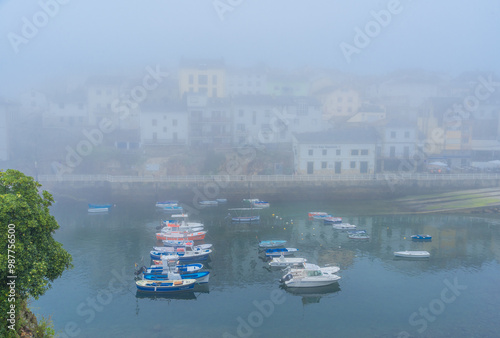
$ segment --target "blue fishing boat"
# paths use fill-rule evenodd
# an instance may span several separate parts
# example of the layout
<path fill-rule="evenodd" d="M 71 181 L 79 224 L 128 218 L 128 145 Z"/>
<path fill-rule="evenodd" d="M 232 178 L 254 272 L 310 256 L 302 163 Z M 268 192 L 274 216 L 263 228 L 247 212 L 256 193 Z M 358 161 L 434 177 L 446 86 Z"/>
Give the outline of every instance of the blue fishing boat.
<path fill-rule="evenodd" d="M 150 268 L 144 267 L 146 266 L 141 267 L 137 272 L 136 270 L 136 275 L 142 274 L 144 275 L 155 274 L 166 274 L 169 272 L 176 272 L 180 274 L 193 273 L 198 271 L 203 268 L 203 264 L 199 263 L 193 263 L 191 264 L 178 264 L 171 267 L 167 265 L 160 264 L 151 266 Z"/>
<path fill-rule="evenodd" d="M 108 208 L 108 209 L 112 207 L 114 205 L 110 204 L 88 204 L 88 208 L 90 209 L 95 208 Z"/>
<path fill-rule="evenodd" d="M 416 234 L 418 235 L 413 235 L 411 236 L 412 240 L 417 241 L 431 241 L 432 237 L 431 235 L 423 234 Z"/>
<path fill-rule="evenodd" d="M 208 283 L 209 279 L 209 276 L 210 272 L 208 271 L 199 271 L 201 272 L 197 272 L 184 274 L 179 275 L 181 279 L 195 279 L 198 284 L 204 283 Z M 146 274 L 144 275 L 144 279 L 151 280 L 172 280 L 175 274 L 174 272 L 169 272 L 166 274 Z"/>
<path fill-rule="evenodd" d="M 265 253 L 266 257 L 279 257 L 282 255 L 284 256 L 293 254 L 299 250 L 295 248 L 274 248 L 272 249 L 267 249 Z"/>

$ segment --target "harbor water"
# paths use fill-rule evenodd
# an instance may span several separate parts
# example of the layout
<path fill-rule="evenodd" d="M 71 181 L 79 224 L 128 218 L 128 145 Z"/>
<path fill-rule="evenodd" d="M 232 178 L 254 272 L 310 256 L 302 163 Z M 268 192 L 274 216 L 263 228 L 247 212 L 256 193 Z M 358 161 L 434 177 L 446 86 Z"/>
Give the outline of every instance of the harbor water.
<path fill-rule="evenodd" d="M 61 228 L 53 235 L 73 257 L 74 268 L 67 271 L 55 281 L 45 295 L 30 304 L 35 315 L 52 319 L 56 332 L 62 337 L 398 337 L 498 337 L 500 305 L 500 218 L 471 215 L 418 215 L 412 214 L 370 215 L 368 203 L 271 202 L 271 206 L 260 211 L 261 221 L 257 224 L 231 224 L 228 209 L 243 206 L 238 200 L 225 205 L 203 208 L 189 220 L 203 222 L 208 233 L 203 243 L 213 243 L 213 252 L 209 261 L 203 263 L 211 275 L 208 285 L 197 287 L 194 291 L 168 295 L 157 295 L 137 292 L 134 280 L 136 267 L 151 265 L 149 251 L 158 244 L 154 236 L 161 221 L 170 216 L 157 210 L 154 205 L 116 205 L 106 214 L 88 214 L 85 203 L 61 200 L 51 209 Z M 338 284 L 321 288 L 285 289 L 278 280 L 285 274 L 281 269 L 270 269 L 258 242 L 270 239 L 287 239 L 287 246 L 299 249 L 295 257 L 305 257 L 310 263 L 340 267 Z M 308 211 L 326 211 L 370 234 L 370 240 L 355 240 L 347 238 L 347 232 L 308 218 Z M 423 260 L 396 259 L 393 252 L 403 250 L 426 250 L 432 255 Z M 413 242 L 410 236 L 415 234 L 430 234 L 433 240 L 424 242 Z"/>

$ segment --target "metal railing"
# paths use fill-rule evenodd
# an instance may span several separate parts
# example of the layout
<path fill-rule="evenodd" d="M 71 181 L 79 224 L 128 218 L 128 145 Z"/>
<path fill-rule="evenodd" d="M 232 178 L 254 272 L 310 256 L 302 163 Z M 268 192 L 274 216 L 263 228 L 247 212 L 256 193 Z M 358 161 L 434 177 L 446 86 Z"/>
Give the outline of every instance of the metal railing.
<path fill-rule="evenodd" d="M 105 175 L 38 175 L 38 181 L 43 182 L 101 182 L 120 183 L 175 182 L 191 182 L 195 183 L 218 182 L 216 181 L 225 182 L 321 182 L 344 181 L 358 182 L 367 181 L 403 181 L 407 180 L 430 181 L 443 181 L 447 180 L 452 181 L 467 180 L 500 179 L 500 174 L 496 173 L 445 174 L 407 173 L 385 173 L 383 174 L 338 175 L 316 176 L 318 175 L 194 175 L 184 176 L 178 175 L 156 176 L 127 176 Z"/>

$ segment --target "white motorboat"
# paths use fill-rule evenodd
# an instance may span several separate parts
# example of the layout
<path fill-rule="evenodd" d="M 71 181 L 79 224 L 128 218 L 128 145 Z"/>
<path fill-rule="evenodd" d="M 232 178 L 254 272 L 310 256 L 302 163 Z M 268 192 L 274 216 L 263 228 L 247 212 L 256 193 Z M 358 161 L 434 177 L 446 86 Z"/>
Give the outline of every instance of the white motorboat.
<path fill-rule="evenodd" d="M 307 259 L 303 258 L 287 258 L 282 255 L 279 257 L 272 258 L 272 260 L 268 263 L 272 267 L 285 267 L 297 265 L 301 264 L 306 263 Z"/>
<path fill-rule="evenodd" d="M 393 253 L 396 257 L 413 258 L 428 258 L 430 257 L 430 253 L 427 251 L 398 251 Z"/>
<path fill-rule="evenodd" d="M 343 230 L 352 229 L 356 229 L 356 225 L 355 225 L 348 223 L 342 223 L 338 224 L 334 224 L 332 225 L 333 229 Z"/>
<path fill-rule="evenodd" d="M 304 287 L 316 287 L 330 285 L 337 282 L 342 278 L 334 273 L 340 270 L 338 267 L 327 267 L 321 268 L 315 264 L 303 263 L 303 268 L 290 268 L 281 280 L 287 287 L 295 287 L 299 288 Z"/>

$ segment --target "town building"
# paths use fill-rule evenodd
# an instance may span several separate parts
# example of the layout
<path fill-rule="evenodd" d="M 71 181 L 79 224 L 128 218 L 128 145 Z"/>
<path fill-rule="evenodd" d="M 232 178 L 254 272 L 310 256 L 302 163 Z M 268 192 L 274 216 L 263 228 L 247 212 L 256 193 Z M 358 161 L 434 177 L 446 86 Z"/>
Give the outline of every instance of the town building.
<path fill-rule="evenodd" d="M 179 93 L 182 98 L 187 93 L 194 94 L 205 95 L 211 98 L 222 98 L 226 96 L 226 68 L 223 60 L 195 60 L 183 59 L 181 61 L 178 75 L 179 87 Z"/>
<path fill-rule="evenodd" d="M 376 130 L 372 127 L 364 126 L 366 127 L 349 128 L 347 127 L 321 132 L 300 133 L 294 134 L 293 148 L 295 172 L 296 174 L 319 175 L 345 175 L 374 174 L 376 162 L 376 149 L 378 141 L 378 136 Z"/>

